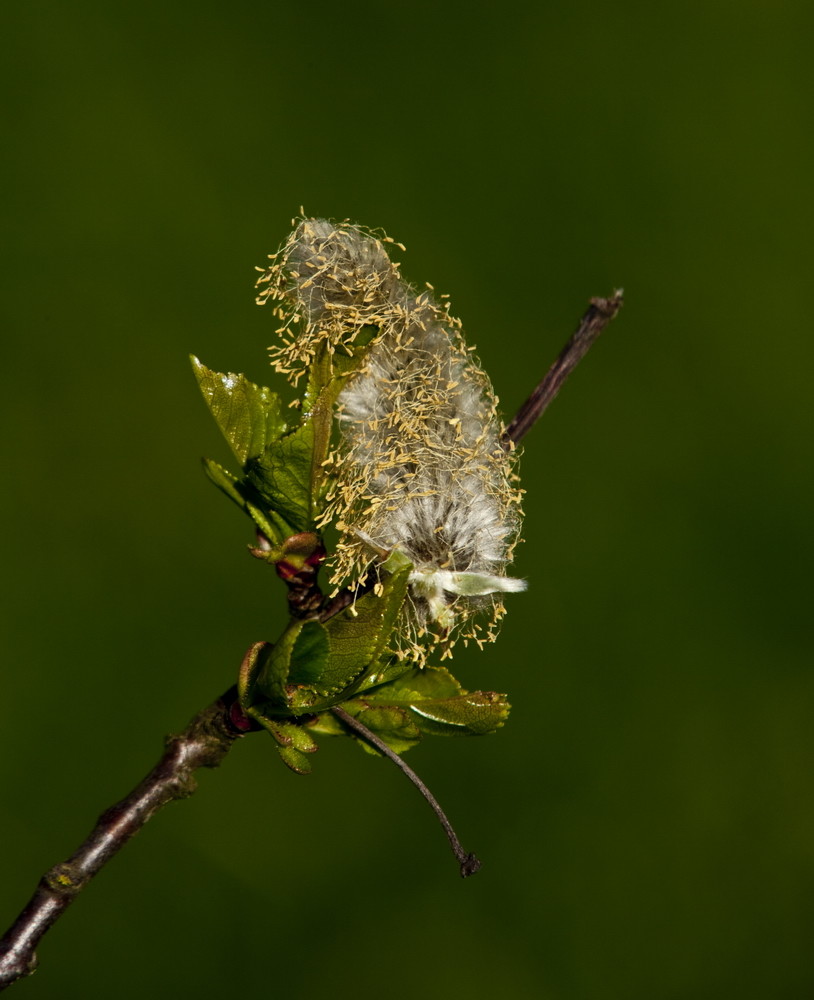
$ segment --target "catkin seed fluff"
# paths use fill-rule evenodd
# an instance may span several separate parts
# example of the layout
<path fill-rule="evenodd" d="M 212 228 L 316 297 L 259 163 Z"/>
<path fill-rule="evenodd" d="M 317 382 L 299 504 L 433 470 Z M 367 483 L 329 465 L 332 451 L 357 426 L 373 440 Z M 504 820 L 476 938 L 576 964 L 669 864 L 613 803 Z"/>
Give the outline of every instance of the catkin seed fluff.
<path fill-rule="evenodd" d="M 296 384 L 323 341 L 334 347 L 351 344 L 362 329 L 375 327 L 377 332 L 360 368 L 339 395 L 337 413 L 340 440 L 330 465 L 335 482 L 322 523 L 333 522 L 341 533 L 331 580 L 337 587 L 367 575 L 388 553 L 398 549 L 413 565 L 399 648 L 423 658 L 428 648 L 440 641 L 448 652 L 455 638 L 491 639 L 503 610 L 500 593 L 525 589 L 525 582 L 505 576 L 521 524 L 520 494 L 512 473 L 513 457 L 501 444 L 502 427 L 489 381 L 464 342 L 459 322 L 434 301 L 429 291 L 416 292 L 403 279 L 385 249 L 386 237 L 378 237 L 351 224 L 304 218 L 258 281 L 260 302 L 274 300 L 283 342 L 271 349 L 272 362 Z M 485 628 L 474 614 L 485 611 L 489 620 Z"/>

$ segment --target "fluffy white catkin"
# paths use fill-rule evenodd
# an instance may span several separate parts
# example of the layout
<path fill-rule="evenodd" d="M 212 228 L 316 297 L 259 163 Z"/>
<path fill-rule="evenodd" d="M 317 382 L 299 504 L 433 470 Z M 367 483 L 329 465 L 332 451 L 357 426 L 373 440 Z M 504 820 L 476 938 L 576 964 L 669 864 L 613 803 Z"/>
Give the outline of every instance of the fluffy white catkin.
<path fill-rule="evenodd" d="M 513 457 L 501 446 L 501 427 L 490 383 L 462 339 L 460 323 L 434 301 L 428 290 L 418 293 L 402 280 L 381 239 L 351 224 L 305 219 L 299 224 L 258 283 L 262 290 L 258 301 L 276 300 L 283 344 L 271 349 L 273 363 L 296 383 L 323 341 L 335 349 L 353 342 L 363 328 L 378 330 L 363 364 L 339 396 L 337 412 L 341 442 L 331 461 L 335 483 L 323 522 L 333 522 L 342 533 L 332 576 L 337 587 L 364 575 L 396 549 L 414 564 L 400 648 L 423 657 L 427 645 L 440 640 L 448 650 L 457 635 L 481 641 L 494 636 L 494 624 L 503 612 L 500 593 L 525 589 L 525 582 L 504 575 L 521 524 L 520 493 L 512 478 Z M 490 614 L 485 630 L 473 615 L 480 610 Z"/>

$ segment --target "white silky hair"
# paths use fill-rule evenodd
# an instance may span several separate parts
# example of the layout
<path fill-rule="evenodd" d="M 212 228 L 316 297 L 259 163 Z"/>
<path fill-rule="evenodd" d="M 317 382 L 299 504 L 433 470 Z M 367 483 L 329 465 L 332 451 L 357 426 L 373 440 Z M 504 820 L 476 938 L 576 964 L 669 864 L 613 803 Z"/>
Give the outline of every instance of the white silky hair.
<path fill-rule="evenodd" d="M 336 483 L 322 523 L 333 521 L 342 533 L 332 579 L 337 586 L 362 575 L 395 550 L 412 562 L 409 604 L 412 652 L 424 633 L 446 642 L 454 632 L 481 641 L 481 626 L 475 622 L 460 631 L 477 610 L 491 610 L 493 623 L 503 614 L 498 594 L 525 589 L 525 582 L 504 576 L 522 519 L 512 468 L 514 457 L 501 442 L 502 427 L 490 383 L 463 340 L 459 323 L 425 291 L 417 292 L 404 281 L 380 239 L 350 224 L 307 219 L 301 222 L 259 283 L 269 283 L 261 298 L 281 299 L 284 346 L 271 349 L 275 364 L 295 381 L 321 342 L 327 340 L 335 350 L 352 342 L 363 327 L 378 329 L 361 367 L 339 395 L 337 413 L 341 442 L 331 461 Z"/>

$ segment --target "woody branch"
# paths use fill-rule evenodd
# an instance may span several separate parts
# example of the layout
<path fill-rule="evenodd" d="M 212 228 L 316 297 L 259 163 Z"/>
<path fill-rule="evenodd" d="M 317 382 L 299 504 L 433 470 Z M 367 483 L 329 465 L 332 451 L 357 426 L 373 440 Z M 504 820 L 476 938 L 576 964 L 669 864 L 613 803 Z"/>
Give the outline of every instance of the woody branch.
<path fill-rule="evenodd" d="M 0 992 L 37 968 L 36 949 L 41 939 L 101 869 L 166 804 L 190 796 L 196 789 L 194 774 L 199 768 L 216 768 L 239 738 L 259 728 L 242 710 L 234 686 L 196 715 L 182 733 L 167 738 L 166 749 L 158 763 L 130 794 L 102 814 L 92 832 L 73 855 L 44 874 L 29 902 L 0 941 Z M 622 292 L 616 292 L 608 299 L 595 298 L 551 368 L 503 433 L 507 448 L 520 441 L 548 407 L 571 372 L 622 306 Z M 402 764 L 402 770 L 421 790 L 434 810 L 438 813 L 465 875 L 475 872 L 480 862 L 463 851 L 437 803 L 410 769 Z M 317 616 L 323 621 L 347 607 L 359 593 L 351 587 L 323 605 Z M 335 714 L 360 737 L 386 754 L 386 749 L 368 729 L 340 709 Z M 311 596 L 316 599 L 319 592 L 314 578 Z"/>

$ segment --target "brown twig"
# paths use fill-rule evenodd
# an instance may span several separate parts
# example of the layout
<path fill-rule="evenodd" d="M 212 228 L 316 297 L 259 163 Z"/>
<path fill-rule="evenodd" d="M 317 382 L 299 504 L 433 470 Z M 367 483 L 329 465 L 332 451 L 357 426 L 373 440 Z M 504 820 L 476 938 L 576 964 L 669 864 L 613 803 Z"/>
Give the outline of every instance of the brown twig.
<path fill-rule="evenodd" d="M 335 706 L 330 710 L 338 719 L 358 736 L 377 750 L 395 764 L 416 787 L 435 813 L 445 832 L 460 868 L 460 873 L 463 878 L 470 876 L 480 869 L 482 863 L 475 855 L 464 850 L 451 824 L 439 803 L 426 785 L 409 765 L 382 740 L 360 721 L 339 706 Z"/>
<path fill-rule="evenodd" d="M 614 292 L 610 298 L 593 298 L 578 326 L 542 380 L 519 410 L 503 434 L 504 445 L 508 448 L 520 441 L 542 415 L 556 396 L 565 381 L 599 336 L 623 306 L 623 293 L 621 289 Z"/>
<path fill-rule="evenodd" d="M 192 719 L 183 733 L 168 738 L 165 752 L 156 766 L 126 798 L 102 814 L 91 834 L 69 859 L 46 872 L 24 910 L 0 941 L 0 992 L 36 969 L 36 948 L 40 940 L 102 867 L 164 806 L 195 792 L 194 771 L 218 766 L 238 738 L 259 727 L 240 708 L 236 686 L 232 688 Z M 565 380 L 622 306 L 622 292 L 618 291 L 608 299 L 595 298 L 570 339 L 546 375 L 504 432 L 503 441 L 507 449 L 518 443 L 554 399 Z M 438 802 L 414 771 L 382 740 L 338 705 L 330 711 L 350 729 L 397 765 L 419 790 L 440 820 L 459 864 L 462 877 L 470 876 L 481 867 L 476 855 L 466 853 Z M 296 613 L 325 621 L 341 611 L 372 586 L 371 581 L 365 586 L 349 587 L 325 603 L 316 583 L 316 570 L 324 555 L 316 549 L 305 554 L 303 567 L 292 564 L 298 588 Z"/>
<path fill-rule="evenodd" d="M 160 808 L 175 800 L 187 797 L 195 791 L 194 772 L 201 767 L 212 768 L 218 766 L 238 738 L 255 727 L 239 707 L 236 688 L 232 688 L 193 718 L 183 733 L 168 738 L 165 752 L 156 766 L 128 796 L 102 814 L 92 832 L 76 852 L 66 861 L 55 866 L 42 877 L 30 901 L 0 942 L 0 991 L 35 970 L 37 963 L 35 949 L 43 936 L 97 873 Z"/>

